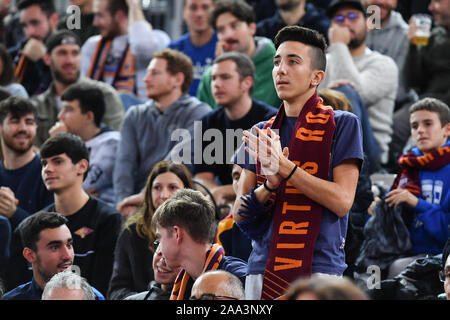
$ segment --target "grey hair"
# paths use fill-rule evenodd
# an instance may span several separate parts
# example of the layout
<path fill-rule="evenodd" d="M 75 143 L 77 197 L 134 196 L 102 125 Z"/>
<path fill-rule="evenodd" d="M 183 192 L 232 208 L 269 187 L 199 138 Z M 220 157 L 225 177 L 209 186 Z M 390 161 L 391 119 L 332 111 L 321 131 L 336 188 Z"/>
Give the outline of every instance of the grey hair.
<path fill-rule="evenodd" d="M 218 287 L 224 292 L 224 295 L 243 300 L 245 297 L 245 293 L 243 285 L 241 281 L 238 277 L 231 273 L 224 270 L 213 270 L 202 274 L 197 280 L 201 282 L 201 278 L 205 277 L 205 276 L 217 274 L 218 275 L 223 275 L 226 277 L 226 281 L 221 282 Z"/>
<path fill-rule="evenodd" d="M 96 297 L 92 289 L 87 280 L 76 273 L 69 270 L 70 271 L 65 271 L 55 274 L 46 285 L 43 292 L 42 296 L 42 300 L 48 300 L 54 288 L 63 288 L 81 290 L 83 291 L 85 296 L 85 300 L 95 300 Z"/>

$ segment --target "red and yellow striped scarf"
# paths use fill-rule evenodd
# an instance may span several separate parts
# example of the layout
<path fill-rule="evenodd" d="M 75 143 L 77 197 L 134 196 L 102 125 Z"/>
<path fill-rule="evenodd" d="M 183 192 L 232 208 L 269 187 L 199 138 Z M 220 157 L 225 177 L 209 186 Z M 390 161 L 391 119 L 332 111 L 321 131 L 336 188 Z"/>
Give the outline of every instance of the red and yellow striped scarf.
<path fill-rule="evenodd" d="M 117 90 L 137 94 L 136 79 L 136 62 L 135 55 L 131 52 L 128 42 L 126 48 L 118 65 L 117 70 L 112 76 L 114 76 L 113 81 L 111 85 Z M 112 44 L 112 40 L 107 40 L 102 38 L 97 45 L 90 69 L 88 73 L 88 77 L 99 81 L 103 81 L 104 73 L 104 69 Z"/>
<path fill-rule="evenodd" d="M 399 162 L 401 169 L 393 182 L 391 190 L 398 188 L 405 189 L 417 196 L 421 196 L 421 189 L 419 177 L 419 170 L 435 171 L 450 163 L 450 146 L 444 146 L 422 156 L 417 156 L 411 152 L 401 156 Z"/>
<path fill-rule="evenodd" d="M 178 274 L 173 287 L 171 296 L 169 300 L 184 300 L 186 291 L 188 286 L 192 287 L 193 281 L 189 274 L 183 269 Z M 217 244 L 213 244 L 211 248 L 206 255 L 206 259 L 204 267 L 202 273 L 212 270 L 217 270 L 222 259 L 224 255 L 224 250 L 221 246 Z M 189 296 L 185 298 L 189 300 Z"/>
<path fill-rule="evenodd" d="M 307 197 L 287 181 L 283 181 L 271 198 L 274 204 L 273 215 L 273 229 L 268 260 L 265 269 L 261 299 L 265 300 L 278 298 L 283 295 L 289 285 L 299 277 L 310 276 L 312 272 L 312 262 L 315 242 L 319 232 L 323 207 Z M 331 107 L 323 105 L 316 92 L 306 103 L 297 118 L 289 144 L 289 159 L 309 173 L 319 178 L 327 180 L 329 176 L 332 141 L 335 129 L 334 113 Z M 280 129 L 285 115 L 284 106 L 281 106 L 276 117 L 271 119 L 264 128 Z M 257 166 L 257 184 L 262 184 L 266 178 L 260 174 L 261 169 L 259 161 Z"/>

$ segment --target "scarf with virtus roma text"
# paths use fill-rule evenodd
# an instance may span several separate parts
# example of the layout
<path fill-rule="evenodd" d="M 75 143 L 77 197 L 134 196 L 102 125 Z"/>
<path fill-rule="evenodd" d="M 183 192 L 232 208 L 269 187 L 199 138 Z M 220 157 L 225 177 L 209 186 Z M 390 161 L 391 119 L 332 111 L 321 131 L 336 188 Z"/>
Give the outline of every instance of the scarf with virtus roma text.
<path fill-rule="evenodd" d="M 134 54 L 132 53 L 128 43 L 121 58 L 117 67 L 117 71 L 111 72 L 105 70 L 105 66 L 112 44 L 112 40 L 107 40 L 102 37 L 98 44 L 87 76 L 92 79 L 102 81 L 104 76 L 114 76 L 113 81 L 111 85 L 118 91 L 127 92 L 136 94 L 137 92 L 135 76 L 136 78 L 136 60 Z"/>
<path fill-rule="evenodd" d="M 320 229 L 323 207 L 307 197 L 287 181 L 282 181 L 276 192 L 272 193 L 270 201 L 273 201 L 273 230 L 269 255 L 264 275 L 261 299 L 266 300 L 278 298 L 283 295 L 290 283 L 299 278 L 310 276 L 312 272 L 312 262 L 315 242 Z M 325 180 L 329 178 L 332 139 L 336 128 L 333 109 L 322 104 L 322 100 L 315 93 L 306 103 L 297 118 L 289 144 L 289 159 L 311 175 Z M 264 128 L 279 129 L 285 116 L 286 116 L 283 104 L 275 117 L 268 121 Z M 258 185 L 262 184 L 266 178 L 261 173 L 261 166 L 258 161 L 256 165 L 257 181 Z"/>
<path fill-rule="evenodd" d="M 189 297 L 184 298 L 186 290 L 189 285 L 192 289 L 193 280 L 183 268 L 178 274 L 173 287 L 171 296 L 169 300 L 180 300 L 189 299 Z M 206 255 L 206 260 L 202 274 L 211 270 L 217 270 L 224 255 L 225 255 L 223 247 L 217 244 L 213 244 L 211 248 Z"/>
<path fill-rule="evenodd" d="M 444 146 L 422 156 L 417 156 L 411 152 L 400 156 L 398 161 L 401 167 L 401 168 L 394 181 L 391 189 L 401 188 L 409 191 L 413 194 L 419 197 L 421 196 L 421 188 L 419 178 L 419 170 L 435 171 L 450 163 L 450 146 Z"/>

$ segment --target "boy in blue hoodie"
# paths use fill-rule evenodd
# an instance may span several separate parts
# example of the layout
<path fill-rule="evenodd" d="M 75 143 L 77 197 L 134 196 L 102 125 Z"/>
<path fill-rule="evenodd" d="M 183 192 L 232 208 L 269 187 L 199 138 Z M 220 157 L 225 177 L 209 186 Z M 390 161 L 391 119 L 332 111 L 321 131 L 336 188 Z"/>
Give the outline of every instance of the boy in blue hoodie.
<path fill-rule="evenodd" d="M 450 235 L 448 227 L 450 223 L 450 143 L 448 139 L 450 134 L 450 107 L 439 100 L 432 98 L 425 98 L 412 105 L 409 110 L 410 116 L 411 134 L 417 147 L 410 152 L 402 156 L 399 160 L 402 170 L 395 180 L 390 192 L 386 195 L 386 202 L 391 206 L 405 205 L 414 208 L 415 217 L 412 224 L 409 228 L 410 235 L 413 246 L 413 253 L 417 255 L 430 254 L 435 255 L 441 253 L 446 242 Z M 396 260 L 391 266 L 389 274 L 393 276 L 403 269 L 408 263 L 413 261 L 417 256 Z"/>

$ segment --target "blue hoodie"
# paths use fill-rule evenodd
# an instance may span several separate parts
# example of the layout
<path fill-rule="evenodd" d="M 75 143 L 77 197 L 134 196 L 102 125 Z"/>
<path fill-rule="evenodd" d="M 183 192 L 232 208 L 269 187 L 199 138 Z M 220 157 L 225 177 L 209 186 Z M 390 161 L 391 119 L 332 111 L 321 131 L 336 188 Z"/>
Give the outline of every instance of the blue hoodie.
<path fill-rule="evenodd" d="M 450 163 L 435 171 L 420 170 L 419 174 L 422 196 L 414 210 L 416 214 L 412 225 L 409 230 L 413 246 L 413 250 L 414 254 L 426 253 L 431 254 L 438 254 L 442 253 L 443 248 L 450 235 L 448 227 L 450 223 Z M 415 148 L 411 151 L 418 156 L 423 155 L 419 148 Z M 445 146 L 450 146 L 450 142 L 446 142 Z"/>

